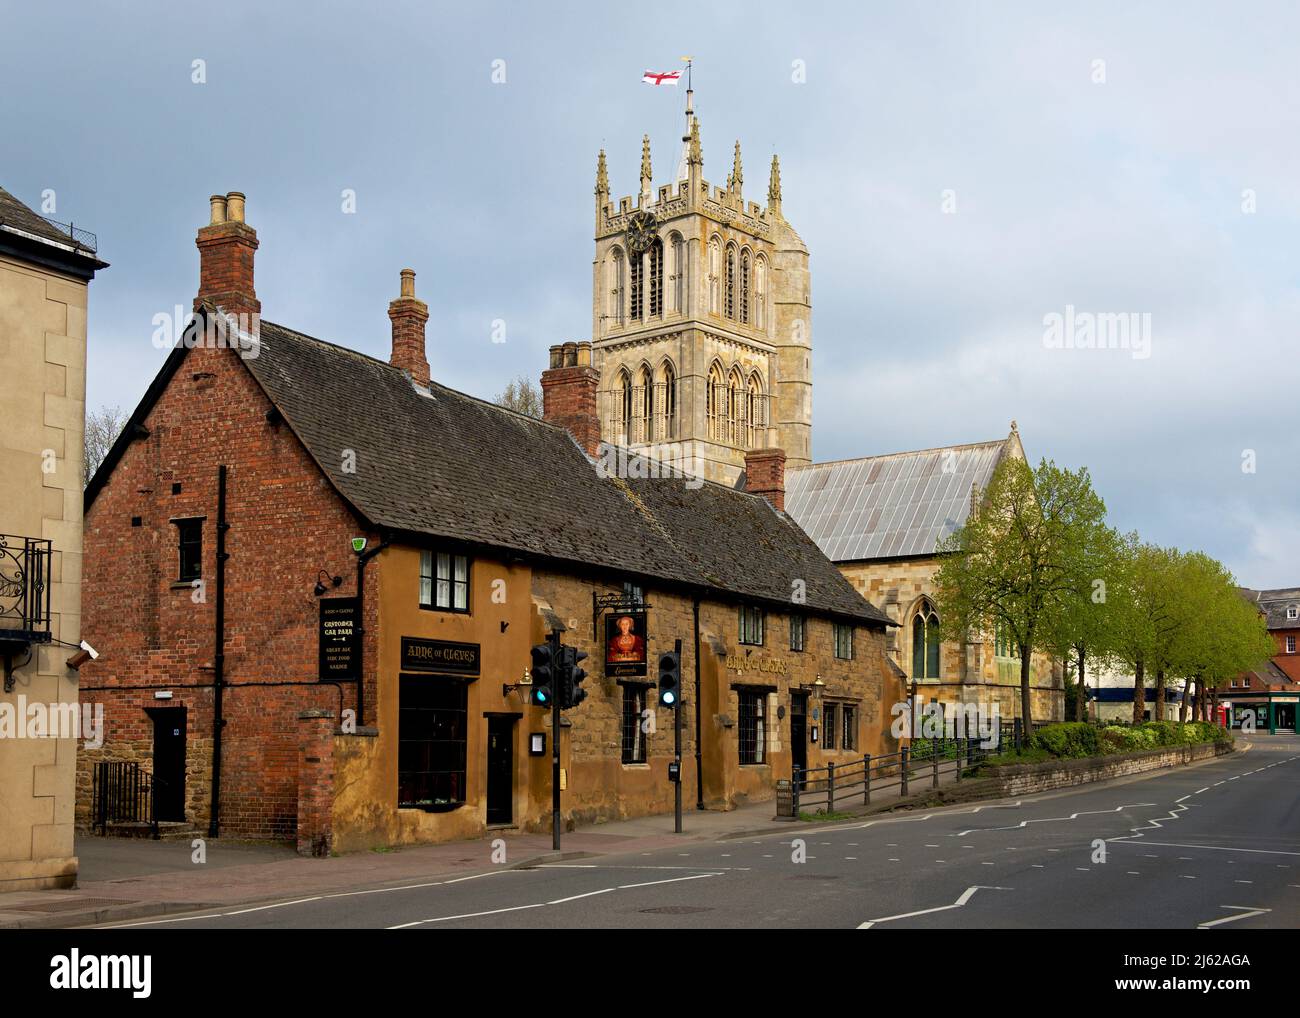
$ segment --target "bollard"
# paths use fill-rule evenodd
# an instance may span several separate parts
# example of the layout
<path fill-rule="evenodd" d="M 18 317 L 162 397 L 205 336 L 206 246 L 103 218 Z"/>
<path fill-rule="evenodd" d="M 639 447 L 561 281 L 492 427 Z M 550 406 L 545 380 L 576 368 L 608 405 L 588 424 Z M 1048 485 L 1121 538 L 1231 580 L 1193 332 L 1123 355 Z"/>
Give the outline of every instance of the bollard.
<path fill-rule="evenodd" d="M 956 741 L 956 773 L 955 780 L 960 783 L 962 776 L 962 746 L 967 740 L 959 737 Z"/>
<path fill-rule="evenodd" d="M 828 776 L 827 781 L 827 813 L 834 812 L 835 783 L 835 767 L 834 763 L 828 763 L 827 768 L 827 772 Z"/>
<path fill-rule="evenodd" d="M 909 751 L 908 747 L 903 747 L 900 752 L 901 768 L 901 797 L 907 797 L 908 793 L 908 789 Z"/>
<path fill-rule="evenodd" d="M 939 788 L 940 781 L 939 768 L 939 744 L 937 738 L 933 741 L 932 750 L 932 787 L 936 789 Z"/>
<path fill-rule="evenodd" d="M 871 772 L 870 773 L 871 759 L 870 754 L 866 754 L 863 759 L 864 761 L 864 805 L 870 805 L 870 794 Z"/>

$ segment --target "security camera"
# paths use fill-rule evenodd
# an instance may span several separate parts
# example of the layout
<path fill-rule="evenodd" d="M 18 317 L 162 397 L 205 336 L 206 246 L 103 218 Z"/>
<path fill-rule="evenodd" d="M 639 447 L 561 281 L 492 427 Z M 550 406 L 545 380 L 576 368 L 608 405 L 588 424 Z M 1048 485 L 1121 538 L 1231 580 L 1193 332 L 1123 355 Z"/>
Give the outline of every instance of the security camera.
<path fill-rule="evenodd" d="M 84 640 L 80 642 L 80 649 L 88 653 L 92 660 L 96 660 L 100 654 L 86 641 Z"/>

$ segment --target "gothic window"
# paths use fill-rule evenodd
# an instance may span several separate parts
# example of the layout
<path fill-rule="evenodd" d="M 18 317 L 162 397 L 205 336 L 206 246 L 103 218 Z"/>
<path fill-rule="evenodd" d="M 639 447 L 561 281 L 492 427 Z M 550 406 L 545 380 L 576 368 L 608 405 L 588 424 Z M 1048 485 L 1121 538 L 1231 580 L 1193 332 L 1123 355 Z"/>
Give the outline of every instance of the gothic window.
<path fill-rule="evenodd" d="M 634 254 L 629 254 L 630 282 L 629 290 L 630 298 L 630 307 L 629 316 L 631 320 L 636 321 L 643 318 L 643 274 L 644 260 L 642 255 Z"/>
<path fill-rule="evenodd" d="M 677 436 L 677 397 L 675 372 L 670 362 L 665 361 L 662 366 L 660 383 L 662 394 L 659 399 L 661 410 L 661 424 L 659 432 L 663 440 L 675 440 Z"/>
<path fill-rule="evenodd" d="M 746 426 L 745 386 L 738 372 L 734 369 L 728 381 L 727 402 L 728 428 L 727 441 L 733 445 L 739 445 L 743 443 Z"/>
<path fill-rule="evenodd" d="M 746 428 L 744 448 L 755 448 L 757 440 L 763 437 L 763 431 L 766 427 L 766 399 L 762 391 L 762 385 L 758 374 L 754 373 L 750 377 L 746 393 L 746 403 L 744 416 Z"/>
<path fill-rule="evenodd" d="M 747 250 L 742 252 L 740 262 L 740 321 L 745 324 L 750 323 L 750 255 Z"/>
<path fill-rule="evenodd" d="M 940 677 L 940 656 L 939 621 L 932 607 L 923 601 L 912 620 L 912 635 L 913 653 L 912 676 L 919 679 L 936 679 Z"/>
<path fill-rule="evenodd" d="M 632 442 L 639 443 L 653 440 L 653 385 L 649 367 L 643 366 L 638 373 L 636 387 L 633 393 L 634 403 L 634 426 L 631 438 Z"/>
<path fill-rule="evenodd" d="M 624 324 L 625 264 L 622 250 L 615 248 L 611 255 L 610 274 L 609 309 L 607 317 L 614 323 L 620 326 Z"/>
<path fill-rule="evenodd" d="M 625 368 L 619 374 L 615 392 L 618 401 L 616 416 L 616 426 L 614 431 L 620 444 L 627 444 L 628 440 L 632 417 L 633 403 L 632 382 L 629 374 Z"/>
<path fill-rule="evenodd" d="M 680 235 L 674 235 L 672 241 L 673 273 L 673 311 L 680 313 L 685 311 L 685 280 L 686 274 L 684 241 Z"/>
<path fill-rule="evenodd" d="M 724 302 L 724 312 L 726 317 L 734 319 L 736 315 L 736 251 L 734 245 L 729 245 L 726 252 Z"/>
<path fill-rule="evenodd" d="M 656 238 L 649 249 L 647 254 L 649 265 L 649 285 L 648 289 L 649 317 L 663 316 L 663 245 L 661 240 Z"/>
<path fill-rule="evenodd" d="M 720 249 L 720 241 L 715 237 L 709 241 L 709 311 L 714 314 L 719 314 L 721 310 L 719 295 L 720 271 L 721 254 Z"/>
<path fill-rule="evenodd" d="M 710 438 L 716 440 L 724 440 L 726 413 L 725 409 L 726 397 L 726 390 L 720 366 L 715 363 L 710 369 L 706 396 L 708 432 Z"/>
<path fill-rule="evenodd" d="M 754 308 L 754 324 L 759 329 L 766 329 L 764 309 L 766 274 L 766 261 L 762 258 L 758 258 L 755 265 Z"/>

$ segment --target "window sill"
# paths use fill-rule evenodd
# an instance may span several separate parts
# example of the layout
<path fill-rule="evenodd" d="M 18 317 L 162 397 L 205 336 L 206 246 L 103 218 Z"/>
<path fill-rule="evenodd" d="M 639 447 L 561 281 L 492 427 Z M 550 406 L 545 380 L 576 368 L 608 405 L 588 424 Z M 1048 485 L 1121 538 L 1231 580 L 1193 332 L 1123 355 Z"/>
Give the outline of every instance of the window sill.
<path fill-rule="evenodd" d="M 201 581 L 203 577 L 197 577 L 193 580 L 181 580 L 173 581 L 170 585 L 170 589 L 175 590 L 193 590 L 195 581 Z"/>
<path fill-rule="evenodd" d="M 629 762 L 623 761 L 620 766 L 625 769 L 638 770 L 643 770 L 647 771 L 651 769 L 651 765 L 647 762 Z"/>
<path fill-rule="evenodd" d="M 416 805 L 407 805 L 399 804 L 397 808 L 399 812 L 416 812 L 428 814 L 431 813 L 446 813 L 453 812 L 463 807 L 466 803 L 462 802 L 442 804 Z"/>

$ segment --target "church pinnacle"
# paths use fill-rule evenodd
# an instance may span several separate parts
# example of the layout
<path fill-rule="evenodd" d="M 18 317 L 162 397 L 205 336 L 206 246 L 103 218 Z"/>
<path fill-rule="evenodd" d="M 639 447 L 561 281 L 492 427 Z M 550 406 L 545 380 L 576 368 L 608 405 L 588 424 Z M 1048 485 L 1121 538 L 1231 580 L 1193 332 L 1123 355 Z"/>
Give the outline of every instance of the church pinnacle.
<path fill-rule="evenodd" d="M 732 173 L 728 179 L 729 188 L 735 195 L 739 196 L 743 189 L 743 175 L 740 143 L 737 139 L 735 145 L 733 167 Z"/>
<path fill-rule="evenodd" d="M 599 196 L 608 196 L 609 192 L 609 183 L 605 151 L 601 148 L 598 158 L 595 195 Z"/>
<path fill-rule="evenodd" d="M 779 216 L 781 212 L 781 191 L 780 170 L 778 156 L 774 154 L 772 160 L 771 171 L 768 192 L 768 209 Z"/>

